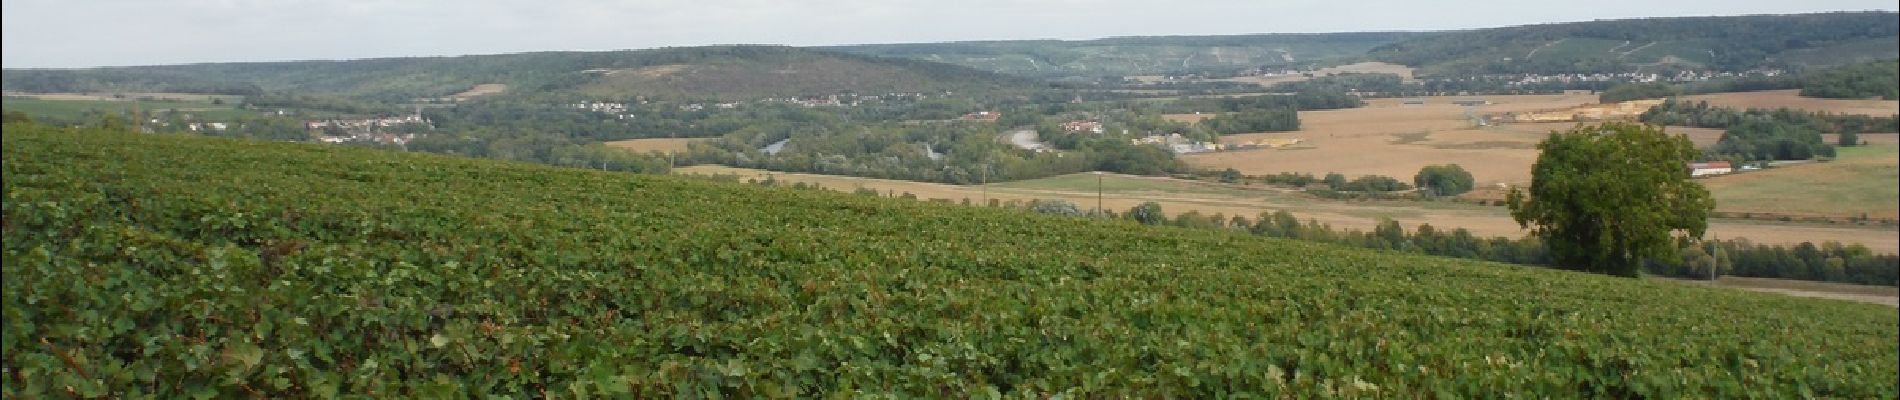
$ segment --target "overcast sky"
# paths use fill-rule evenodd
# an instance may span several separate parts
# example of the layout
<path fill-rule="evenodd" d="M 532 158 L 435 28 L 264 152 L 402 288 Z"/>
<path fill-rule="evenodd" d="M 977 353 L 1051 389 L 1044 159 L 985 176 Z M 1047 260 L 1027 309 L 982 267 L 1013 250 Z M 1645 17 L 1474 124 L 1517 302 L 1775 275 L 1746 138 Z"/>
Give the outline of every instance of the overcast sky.
<path fill-rule="evenodd" d="M 0 3 L 0 64 L 7 68 L 71 67 L 481 54 L 554 50 L 606 50 L 735 43 L 809 45 L 1011 39 L 1084 39 L 1115 36 L 1420 30 L 1438 30 L 1639 17 L 1727 15 L 1897 9 L 1895 0 L 1609 0 L 1575 1 L 1476 0 L 1285 0 L 1281 1 L 1167 0 L 803 0 L 537 0 L 5 0 Z"/>

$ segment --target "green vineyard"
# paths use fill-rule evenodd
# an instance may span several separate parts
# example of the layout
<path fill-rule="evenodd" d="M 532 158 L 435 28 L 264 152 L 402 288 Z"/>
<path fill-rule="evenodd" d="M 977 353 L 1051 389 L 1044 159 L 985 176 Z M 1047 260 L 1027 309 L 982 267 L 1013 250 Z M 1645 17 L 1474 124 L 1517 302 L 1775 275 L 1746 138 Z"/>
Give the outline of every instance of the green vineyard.
<path fill-rule="evenodd" d="M 1035 215 L 1026 212 L 355 148 L 8 125 L 4 140 L 4 398 L 157 398 L 762 397 L 1123 398 L 1801 397 L 1892 398 L 1900 394 L 1900 317 L 1889 307 L 1742 292 L 1205 231 Z"/>

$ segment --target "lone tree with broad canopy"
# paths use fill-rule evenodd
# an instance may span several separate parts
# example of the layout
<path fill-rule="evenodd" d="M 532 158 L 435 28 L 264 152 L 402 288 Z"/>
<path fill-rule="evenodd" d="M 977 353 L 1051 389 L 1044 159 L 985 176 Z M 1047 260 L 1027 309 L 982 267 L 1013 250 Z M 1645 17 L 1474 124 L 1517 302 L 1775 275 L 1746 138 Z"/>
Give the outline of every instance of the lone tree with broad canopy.
<path fill-rule="evenodd" d="M 1454 196 L 1468 192 L 1474 188 L 1474 178 L 1470 173 L 1457 164 L 1446 164 L 1444 165 L 1433 165 L 1424 167 L 1414 176 L 1414 185 L 1428 194 L 1434 196 Z"/>
<path fill-rule="evenodd" d="M 1696 240 L 1706 232 L 1708 215 L 1715 205 L 1707 189 L 1691 180 L 1686 164 L 1700 154 L 1684 135 L 1668 136 L 1658 126 L 1627 123 L 1608 123 L 1598 126 L 1581 126 L 1566 132 L 1554 132 L 1538 146 L 1541 153 L 1533 168 L 1533 179 L 1528 194 L 1514 188 L 1506 198 L 1513 217 L 1521 226 L 1529 228 L 1547 244 L 1552 259 L 1561 267 L 1622 276 L 1636 276 L 1644 259 L 1668 260 L 1676 258 L 1672 235 L 1678 231 Z"/>

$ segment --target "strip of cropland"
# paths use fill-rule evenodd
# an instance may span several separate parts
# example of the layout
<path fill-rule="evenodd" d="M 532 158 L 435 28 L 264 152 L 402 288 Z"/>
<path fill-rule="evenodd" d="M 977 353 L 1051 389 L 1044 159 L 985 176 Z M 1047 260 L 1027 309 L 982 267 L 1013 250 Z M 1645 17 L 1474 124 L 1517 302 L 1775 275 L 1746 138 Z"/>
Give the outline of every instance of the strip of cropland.
<path fill-rule="evenodd" d="M 1241 397 L 1488 397 L 1507 392 L 1537 397 L 1894 397 L 1900 368 L 1900 319 L 1890 307 L 1763 294 L 1264 238 L 811 191 L 354 148 L 60 129 L 12 124 L 4 134 L 4 397 L 318 397 L 338 393 L 374 397 L 574 396 L 665 397 L 821 397 L 889 394 L 898 397 Z"/>
<path fill-rule="evenodd" d="M 1302 219 L 1316 221 L 1336 228 L 1371 231 L 1385 219 L 1395 219 L 1409 228 L 1428 223 L 1439 229 L 1463 228 L 1479 236 L 1517 238 L 1530 233 L 1511 219 L 1506 208 L 1447 202 L 1389 201 L 1336 201 L 1320 199 L 1291 190 L 1262 186 L 1233 185 L 1155 177 L 1086 173 L 993 184 L 984 187 L 856 177 L 781 172 L 710 165 L 701 165 L 674 169 L 679 174 L 737 176 L 741 181 L 770 179 L 786 184 L 799 183 L 848 192 L 867 188 L 893 197 L 907 192 L 922 200 L 945 200 L 955 203 L 985 204 L 987 200 L 1028 202 L 1034 200 L 1064 200 L 1090 211 L 1098 205 L 1120 213 L 1145 202 L 1157 202 L 1170 216 L 1192 211 L 1205 215 L 1241 216 L 1253 219 L 1264 213 L 1286 210 Z M 1900 242 L 1891 226 L 1796 223 L 1740 219 L 1711 219 L 1709 237 L 1731 239 L 1745 238 L 1755 243 L 1792 246 L 1804 242 L 1819 243 L 1829 241 L 1863 245 L 1878 253 L 1900 252 Z M 1097 178 L 1104 185 L 1098 195 Z"/>

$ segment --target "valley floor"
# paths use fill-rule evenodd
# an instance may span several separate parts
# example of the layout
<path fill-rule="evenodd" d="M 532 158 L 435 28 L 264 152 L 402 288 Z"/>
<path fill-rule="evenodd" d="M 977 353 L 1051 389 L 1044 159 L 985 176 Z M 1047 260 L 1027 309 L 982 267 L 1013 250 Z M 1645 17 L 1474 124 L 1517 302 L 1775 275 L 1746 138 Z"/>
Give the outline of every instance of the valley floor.
<path fill-rule="evenodd" d="M 1260 213 L 1287 210 L 1303 220 L 1311 219 L 1338 227 L 1370 231 L 1383 218 L 1395 219 L 1409 230 L 1426 222 L 1443 231 L 1462 227 L 1481 237 L 1500 236 L 1516 238 L 1528 233 L 1511 220 L 1505 208 L 1450 202 L 1382 201 L 1338 201 L 1317 199 L 1284 189 L 1229 185 L 1162 178 L 1102 174 L 1101 207 L 1121 212 L 1147 201 L 1158 202 L 1171 216 L 1190 211 L 1255 219 Z M 1098 201 L 1093 174 L 1076 174 L 1033 180 L 994 184 L 985 187 L 766 171 L 718 166 L 696 166 L 676 169 L 677 173 L 708 175 L 721 174 L 741 176 L 741 180 L 772 178 L 783 183 L 801 182 L 847 192 L 866 187 L 892 196 L 910 193 L 923 200 L 936 199 L 983 204 L 985 198 L 1023 202 L 1036 199 L 1060 199 L 1072 202 L 1085 211 L 1096 208 Z M 1747 238 L 1757 243 L 1778 244 L 1831 241 L 1862 244 L 1878 253 L 1900 252 L 1900 239 L 1893 228 L 1830 224 L 1787 223 L 1753 220 L 1718 219 L 1710 221 L 1710 237 L 1724 239 Z"/>

